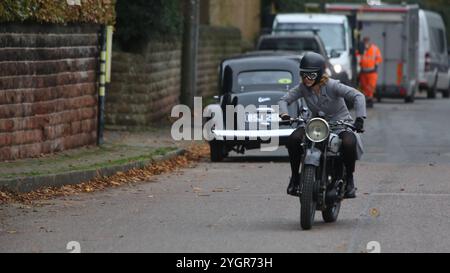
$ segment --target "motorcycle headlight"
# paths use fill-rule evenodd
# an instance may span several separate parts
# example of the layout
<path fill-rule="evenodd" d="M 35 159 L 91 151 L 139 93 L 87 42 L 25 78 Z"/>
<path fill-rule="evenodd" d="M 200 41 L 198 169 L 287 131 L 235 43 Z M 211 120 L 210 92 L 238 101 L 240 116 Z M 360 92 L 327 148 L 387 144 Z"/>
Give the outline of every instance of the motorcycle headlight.
<path fill-rule="evenodd" d="M 342 72 L 342 66 L 339 64 L 335 64 L 334 67 L 335 72 L 338 74 L 341 72 Z"/>
<path fill-rule="evenodd" d="M 306 135 L 308 139 L 314 142 L 321 142 L 326 139 L 329 135 L 330 131 L 328 123 L 324 120 L 320 118 L 314 118 L 310 120 L 306 126 Z"/>

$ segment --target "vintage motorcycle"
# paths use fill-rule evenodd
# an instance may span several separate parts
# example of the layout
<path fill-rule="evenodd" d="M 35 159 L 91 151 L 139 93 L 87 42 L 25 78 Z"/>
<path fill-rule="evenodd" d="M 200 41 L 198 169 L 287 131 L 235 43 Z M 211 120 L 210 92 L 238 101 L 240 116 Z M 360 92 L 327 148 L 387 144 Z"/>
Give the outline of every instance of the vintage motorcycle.
<path fill-rule="evenodd" d="M 301 172 L 299 188 L 297 189 L 300 200 L 300 222 L 302 229 L 306 230 L 311 229 L 314 219 L 316 210 L 322 211 L 322 217 L 325 222 L 334 222 L 337 220 L 341 205 L 345 192 L 347 182 L 345 172 L 345 166 L 342 161 L 340 155 L 341 140 L 336 132 L 344 130 L 356 130 L 353 124 L 345 121 L 326 121 L 323 114 L 318 117 L 307 119 L 301 117 L 293 119 L 287 122 L 295 122 L 304 127 L 306 136 L 302 143 L 304 153 L 301 163 Z"/>

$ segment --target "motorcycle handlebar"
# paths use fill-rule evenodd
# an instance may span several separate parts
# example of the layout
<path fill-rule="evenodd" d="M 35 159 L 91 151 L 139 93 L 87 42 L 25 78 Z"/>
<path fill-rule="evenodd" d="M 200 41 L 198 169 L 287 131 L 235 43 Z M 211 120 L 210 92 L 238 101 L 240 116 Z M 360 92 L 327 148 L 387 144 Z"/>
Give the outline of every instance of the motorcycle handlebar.
<path fill-rule="evenodd" d="M 297 117 L 298 118 L 291 118 L 288 120 L 280 120 L 279 123 L 282 124 L 291 124 L 295 122 L 303 122 L 305 121 L 301 118 Z"/>
<path fill-rule="evenodd" d="M 364 129 L 360 130 L 356 130 L 358 129 L 354 126 L 354 124 L 343 121 L 339 121 L 335 122 L 329 122 L 330 126 L 341 126 L 343 125 L 359 133 L 364 133 Z"/>
<path fill-rule="evenodd" d="M 329 122 L 329 124 L 331 127 L 336 126 L 345 126 L 359 133 L 364 133 L 364 130 L 357 130 L 357 128 L 351 123 L 343 121 L 336 121 L 334 122 Z M 295 122 L 305 122 L 305 120 L 299 117 L 295 118 L 291 118 L 288 120 L 280 120 L 279 123 L 282 124 L 291 124 Z"/>

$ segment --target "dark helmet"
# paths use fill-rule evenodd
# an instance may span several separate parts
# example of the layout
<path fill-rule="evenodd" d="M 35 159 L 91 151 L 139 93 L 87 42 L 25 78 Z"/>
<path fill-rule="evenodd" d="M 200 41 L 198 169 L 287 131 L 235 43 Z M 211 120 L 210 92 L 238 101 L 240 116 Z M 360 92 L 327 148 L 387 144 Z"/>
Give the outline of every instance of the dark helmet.
<path fill-rule="evenodd" d="M 315 84 L 317 84 L 323 76 L 325 68 L 325 58 L 321 55 L 317 53 L 313 52 L 307 52 L 302 58 L 300 62 L 300 73 L 305 72 L 314 72 L 318 73 L 317 77 L 315 80 Z"/>

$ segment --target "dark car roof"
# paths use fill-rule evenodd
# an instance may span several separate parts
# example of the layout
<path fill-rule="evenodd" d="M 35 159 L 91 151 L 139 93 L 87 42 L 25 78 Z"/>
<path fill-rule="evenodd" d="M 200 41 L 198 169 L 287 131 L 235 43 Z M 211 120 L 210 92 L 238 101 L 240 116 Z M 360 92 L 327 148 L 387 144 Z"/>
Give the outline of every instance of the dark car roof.
<path fill-rule="evenodd" d="M 267 51 L 258 51 L 254 52 L 250 52 L 236 56 L 223 60 L 220 66 L 219 83 L 219 87 L 222 88 L 223 84 L 223 77 L 225 68 L 228 67 L 232 70 L 233 87 L 237 87 L 234 82 L 238 74 L 243 71 L 266 70 L 282 70 L 289 71 L 294 75 L 293 84 L 298 84 L 299 80 L 298 78 L 299 64 L 301 57 L 291 52 Z"/>
<path fill-rule="evenodd" d="M 280 56 L 250 56 L 252 57 L 230 60 L 224 64 L 230 66 L 235 72 L 253 70 L 261 70 L 263 67 L 268 69 L 283 69 L 291 71 L 295 71 L 299 68 L 299 64 L 298 60 L 295 60 L 298 56 L 282 56 L 280 59 Z"/>
<path fill-rule="evenodd" d="M 295 33 L 283 33 L 267 34 L 261 35 L 260 38 L 276 38 L 280 37 L 295 38 L 314 38 L 319 36 L 313 32 L 297 32 Z"/>
<path fill-rule="evenodd" d="M 296 39 L 303 40 L 313 40 L 318 43 L 317 44 L 319 52 L 316 52 L 322 55 L 326 58 L 328 59 L 328 56 L 324 45 L 323 42 L 320 37 L 316 34 L 312 32 L 300 32 L 298 33 L 276 34 L 267 34 L 260 36 L 259 41 L 258 39 L 257 49 L 261 49 L 261 45 L 264 41 L 271 40 L 271 41 L 276 40 Z"/>
<path fill-rule="evenodd" d="M 278 60 L 280 64 L 281 63 L 288 63 L 292 64 L 292 61 L 296 62 L 297 67 L 301 59 L 297 52 L 287 51 L 263 50 L 265 51 L 251 51 L 222 60 L 222 65 L 226 65 L 230 64 L 237 65 L 241 64 L 257 62 L 257 63 L 266 62 L 273 64 L 273 62 Z"/>

